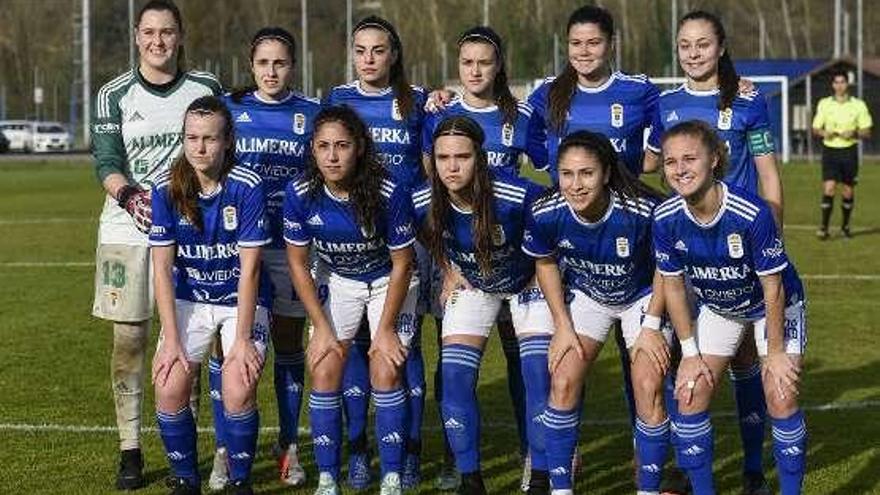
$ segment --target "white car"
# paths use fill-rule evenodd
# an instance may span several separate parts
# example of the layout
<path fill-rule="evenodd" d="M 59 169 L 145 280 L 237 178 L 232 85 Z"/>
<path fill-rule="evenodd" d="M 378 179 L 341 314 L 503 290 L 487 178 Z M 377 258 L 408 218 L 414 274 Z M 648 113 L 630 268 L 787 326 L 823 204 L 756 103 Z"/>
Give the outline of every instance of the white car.
<path fill-rule="evenodd" d="M 32 151 L 37 152 L 50 152 L 54 151 L 61 152 L 66 152 L 70 150 L 72 145 L 72 137 L 63 124 L 56 122 L 33 122 L 32 143 Z"/>
<path fill-rule="evenodd" d="M 8 150 L 12 152 L 30 152 L 33 148 L 33 126 L 32 122 L 24 120 L 9 120 L 5 121 L 0 121 L 0 130 L 6 137 L 9 142 Z"/>

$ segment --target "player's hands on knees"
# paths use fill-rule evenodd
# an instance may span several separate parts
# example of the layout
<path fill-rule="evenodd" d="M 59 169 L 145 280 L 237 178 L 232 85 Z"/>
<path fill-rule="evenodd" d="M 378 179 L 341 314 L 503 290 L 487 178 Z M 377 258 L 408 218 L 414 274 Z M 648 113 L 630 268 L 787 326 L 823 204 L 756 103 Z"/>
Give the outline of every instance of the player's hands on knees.
<path fill-rule="evenodd" d="M 458 290 L 472 290 L 473 288 L 464 276 L 457 270 L 453 268 L 444 271 L 441 291 L 439 296 L 439 300 L 441 307 L 445 307 L 447 301 L 452 294 L 454 292 Z"/>
<path fill-rule="evenodd" d="M 188 375 L 190 371 L 189 362 L 183 348 L 179 342 L 165 339 L 161 344 L 153 359 L 152 368 L 152 383 L 159 386 L 165 386 L 169 375 L 175 364 L 179 363 Z"/>
<path fill-rule="evenodd" d="M 700 355 L 690 357 L 682 358 L 678 369 L 675 390 L 676 395 L 688 405 L 693 401 L 694 393 L 697 384 L 701 379 L 705 380 L 710 389 L 715 387 L 714 378 L 710 369 Z"/>
<path fill-rule="evenodd" d="M 430 113 L 436 113 L 445 109 L 451 100 L 456 96 L 455 92 L 445 89 L 438 89 L 430 92 L 427 98 L 424 109 Z"/>
<path fill-rule="evenodd" d="M 557 329 L 551 340 L 548 351 L 548 367 L 551 374 L 555 373 L 556 370 L 566 355 L 572 351 L 576 353 L 581 360 L 585 360 L 585 351 L 576 332 L 571 329 Z"/>
<path fill-rule="evenodd" d="M 256 348 L 255 344 L 250 338 L 240 337 L 236 337 L 230 352 L 224 358 L 223 368 L 230 368 L 234 372 L 238 372 L 243 383 L 248 387 L 255 385 L 261 373 L 263 364 L 263 358 Z"/>
<path fill-rule="evenodd" d="M 373 337 L 368 354 L 371 359 L 377 357 L 383 359 L 390 365 L 398 368 L 404 364 L 407 354 L 407 349 L 402 344 L 397 334 L 393 328 L 380 328 Z"/>
<path fill-rule="evenodd" d="M 664 376 L 668 370 L 671 359 L 671 355 L 670 350 L 662 331 L 643 327 L 640 332 L 630 352 L 630 360 L 634 363 L 639 353 L 644 353 L 650 360 L 655 370 L 660 376 Z"/>
<path fill-rule="evenodd" d="M 797 395 L 801 369 L 792 357 L 784 352 L 770 352 L 764 360 L 762 368 L 762 374 L 765 381 L 770 378 L 780 399 L 783 400 L 790 395 Z"/>
<path fill-rule="evenodd" d="M 321 361 L 331 353 L 336 353 L 341 361 L 344 356 L 344 350 L 342 345 L 336 337 L 332 330 L 328 328 L 322 330 L 315 328 L 309 340 L 306 352 L 308 363 L 311 370 L 313 370 L 319 365 Z"/>

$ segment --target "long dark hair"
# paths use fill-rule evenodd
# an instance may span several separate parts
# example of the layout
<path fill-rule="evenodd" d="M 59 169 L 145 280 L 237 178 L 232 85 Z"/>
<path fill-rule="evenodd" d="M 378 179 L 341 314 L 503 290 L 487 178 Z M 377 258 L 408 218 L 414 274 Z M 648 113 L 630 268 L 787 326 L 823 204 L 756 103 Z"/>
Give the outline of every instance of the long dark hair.
<path fill-rule="evenodd" d="M 560 142 L 558 154 L 560 162 L 563 158 L 565 153 L 572 149 L 581 149 L 596 158 L 600 165 L 604 174 L 609 178 L 606 188 L 624 200 L 635 200 L 643 198 L 658 199 L 664 197 L 661 193 L 634 176 L 620 159 L 618 154 L 609 140 L 604 134 L 581 130 L 568 135 Z M 548 196 L 554 193 L 550 192 Z"/>
<path fill-rule="evenodd" d="M 380 190 L 387 173 L 376 156 L 374 145 L 367 127 L 351 107 L 343 105 L 323 108 L 315 117 L 314 136 L 316 136 L 323 125 L 334 123 L 342 125 L 351 136 L 356 148 L 356 163 L 351 176 L 347 179 L 345 187 L 349 195 L 349 203 L 354 209 L 357 220 L 367 237 L 375 236 L 377 215 L 386 207 Z M 305 179 L 308 183 L 309 193 L 312 198 L 323 193 L 324 181 L 313 152 L 310 147 L 307 163 Z"/>
<path fill-rule="evenodd" d="M 143 5 L 136 15 L 135 29 L 139 26 L 142 20 L 143 15 L 148 11 L 165 11 L 170 12 L 182 36 L 184 33 L 184 27 L 180 11 L 176 4 L 171 0 L 150 0 Z M 183 43 L 178 47 L 177 60 L 178 70 L 183 70 L 186 58 Z"/>
<path fill-rule="evenodd" d="M 560 134 L 566 121 L 572 99 L 576 90 L 578 79 L 578 75 L 572 64 L 568 61 L 562 72 L 550 85 L 548 97 L 548 115 L 550 127 Z M 566 33 L 570 34 L 572 27 L 578 24 L 595 24 L 611 44 L 614 34 L 614 23 L 613 18 L 609 12 L 601 7 L 586 5 L 575 10 L 570 16 L 567 24 Z"/>
<path fill-rule="evenodd" d="M 378 29 L 385 32 L 389 39 L 391 49 L 396 55 L 395 60 L 390 68 L 389 83 L 397 100 L 400 113 L 404 120 L 408 119 L 411 113 L 416 110 L 415 100 L 412 89 L 406 76 L 403 47 L 399 36 L 394 26 L 386 19 L 373 15 L 360 20 L 353 29 L 352 38 L 360 30 L 369 28 Z"/>
<path fill-rule="evenodd" d="M 472 210 L 472 228 L 477 262 L 482 273 L 491 272 L 491 253 L 493 245 L 493 188 L 490 176 L 487 155 L 482 147 L 485 137 L 483 130 L 474 120 L 466 116 L 455 116 L 443 120 L 434 131 L 432 140 L 436 151 L 436 142 L 440 136 L 463 136 L 471 140 L 474 153 L 474 175 L 470 185 L 473 199 Z M 444 267 L 449 264 L 444 247 L 444 234 L 449 224 L 449 213 L 451 206 L 448 190 L 440 179 L 436 164 L 436 152 L 431 156 L 432 164 L 432 194 L 426 234 L 428 247 L 435 259 Z"/>
<path fill-rule="evenodd" d="M 716 132 L 716 131 L 703 121 L 695 120 L 682 122 L 665 131 L 661 140 L 661 165 L 663 162 L 663 150 L 667 141 L 673 137 L 682 136 L 689 136 L 698 139 L 704 147 L 708 150 L 710 157 L 717 158 L 718 162 L 716 167 L 713 170 L 713 176 L 716 180 L 720 180 L 725 176 L 729 161 L 727 147 L 725 143 Z M 665 172 L 663 175 L 665 181 Z"/>
<path fill-rule="evenodd" d="M 678 26 L 679 31 L 686 22 L 700 20 L 707 22 L 711 25 L 714 32 L 718 40 L 719 45 L 724 51 L 718 62 L 718 74 L 720 94 L 719 103 L 719 110 L 730 108 L 738 91 L 739 76 L 732 61 L 730 49 L 726 40 L 726 33 L 722 23 L 718 16 L 708 12 L 700 10 L 696 10 L 688 13 L 679 21 Z"/>
<path fill-rule="evenodd" d="M 459 37 L 458 42 L 459 50 L 464 43 L 479 43 L 488 44 L 493 47 L 495 55 L 499 68 L 493 82 L 493 95 L 496 104 L 504 116 L 504 122 L 512 125 L 516 121 L 518 100 L 513 96 L 508 84 L 508 77 L 506 73 L 506 66 L 504 46 L 500 35 L 488 26 L 477 26 L 467 30 Z"/>
<path fill-rule="evenodd" d="M 290 32 L 285 29 L 280 27 L 271 26 L 259 29 L 253 37 L 250 44 L 249 57 L 251 65 L 253 65 L 255 52 L 259 45 L 265 41 L 277 41 L 283 44 L 287 48 L 290 59 L 294 65 L 296 62 L 296 45 L 294 37 Z M 231 92 L 231 98 L 236 102 L 240 102 L 245 95 L 258 89 L 257 85 L 252 83 L 236 89 Z"/>
<path fill-rule="evenodd" d="M 198 198 L 201 188 L 195 170 L 186 157 L 185 153 L 181 153 L 171 166 L 170 173 L 169 195 L 173 207 L 199 230 L 203 230 L 203 221 L 201 211 L 198 204 Z M 185 124 L 187 115 L 193 114 L 201 116 L 212 115 L 219 115 L 224 119 L 223 135 L 227 145 L 220 175 L 221 182 L 235 165 L 234 142 L 234 131 L 232 118 L 230 112 L 221 99 L 215 96 L 204 96 L 196 99 L 188 106 L 184 115 L 183 134 L 186 132 Z"/>

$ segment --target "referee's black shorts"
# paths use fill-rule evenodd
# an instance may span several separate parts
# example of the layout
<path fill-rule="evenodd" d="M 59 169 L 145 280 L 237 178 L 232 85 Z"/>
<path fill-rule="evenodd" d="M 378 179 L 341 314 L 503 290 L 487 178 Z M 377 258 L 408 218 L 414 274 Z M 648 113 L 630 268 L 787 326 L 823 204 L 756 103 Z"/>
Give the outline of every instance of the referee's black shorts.
<path fill-rule="evenodd" d="M 822 161 L 822 177 L 823 181 L 834 181 L 849 185 L 856 185 L 858 178 L 858 171 L 859 167 L 858 158 L 858 145 L 854 145 L 846 148 L 834 148 L 823 146 Z"/>

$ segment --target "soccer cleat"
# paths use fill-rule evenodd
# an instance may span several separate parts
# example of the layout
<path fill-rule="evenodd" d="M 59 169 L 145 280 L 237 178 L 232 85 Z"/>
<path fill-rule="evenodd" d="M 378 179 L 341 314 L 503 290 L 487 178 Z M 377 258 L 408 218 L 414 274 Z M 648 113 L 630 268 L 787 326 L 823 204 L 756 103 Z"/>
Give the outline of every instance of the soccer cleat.
<path fill-rule="evenodd" d="M 347 480 L 349 487 L 355 490 L 364 490 L 368 488 L 371 482 L 370 467 L 370 458 L 367 452 L 351 452 L 349 458 L 349 468 Z"/>
<path fill-rule="evenodd" d="M 199 485 L 191 485 L 186 479 L 177 477 L 170 477 L 166 479 L 166 486 L 171 489 L 170 495 L 201 495 L 201 490 Z"/>
<path fill-rule="evenodd" d="M 821 228 L 816 231 L 816 235 L 818 239 L 823 241 L 828 239 L 829 237 L 829 233 L 827 229 Z"/>
<path fill-rule="evenodd" d="M 254 492 L 250 480 L 240 480 L 230 485 L 229 493 L 232 495 L 254 495 Z"/>
<path fill-rule="evenodd" d="M 841 233 L 844 238 L 850 239 L 854 236 L 853 235 L 849 227 L 848 226 L 844 227 L 841 227 Z"/>
<path fill-rule="evenodd" d="M 487 494 L 480 471 L 469 473 L 461 475 L 461 482 L 456 495 L 487 495 Z"/>
<path fill-rule="evenodd" d="M 449 491 L 456 490 L 461 484 L 461 477 L 453 463 L 443 463 L 440 468 L 439 474 L 435 481 L 435 489 L 442 491 Z"/>
<path fill-rule="evenodd" d="M 660 493 L 662 495 L 687 495 L 691 493 L 690 483 L 684 471 L 676 467 L 672 467 L 665 470 L 661 484 Z"/>
<path fill-rule="evenodd" d="M 531 458 L 528 454 L 522 458 L 522 463 L 523 467 L 522 470 L 521 479 L 520 490 L 524 493 L 528 492 L 530 486 L 531 476 L 532 471 L 531 468 Z"/>
<path fill-rule="evenodd" d="M 404 460 L 403 472 L 401 478 L 401 485 L 404 490 L 414 489 L 418 486 L 421 480 L 420 465 L 420 455 L 415 453 L 407 453 Z"/>
<path fill-rule="evenodd" d="M 321 472 L 319 475 L 318 485 L 314 495 L 339 495 L 340 491 L 337 482 L 329 472 Z"/>
<path fill-rule="evenodd" d="M 532 470 L 530 474 L 530 484 L 528 488 L 527 495 L 549 495 L 550 493 L 549 471 Z"/>
<path fill-rule="evenodd" d="M 119 466 L 116 479 L 116 488 L 120 490 L 135 490 L 145 486 L 145 481 L 143 475 L 143 458 L 140 448 L 125 450 L 120 452 Z"/>
<path fill-rule="evenodd" d="M 383 477 L 380 488 L 380 495 L 402 495 L 402 489 L 400 475 L 395 472 L 389 472 Z"/>
<path fill-rule="evenodd" d="M 225 447 L 219 447 L 215 452 L 212 470 L 209 477 L 208 486 L 211 491 L 219 491 L 224 489 L 229 481 L 228 474 L 228 467 L 227 452 Z"/>
<path fill-rule="evenodd" d="M 290 486 L 299 486 L 305 483 L 306 479 L 306 473 L 298 458 L 297 444 L 291 443 L 287 449 L 283 449 L 277 444 L 273 447 L 273 451 L 277 460 L 278 469 L 280 478 L 283 483 Z"/>
<path fill-rule="evenodd" d="M 743 474 L 743 482 L 742 495 L 771 495 L 772 493 L 766 479 L 762 473 L 758 472 L 748 472 Z"/>

